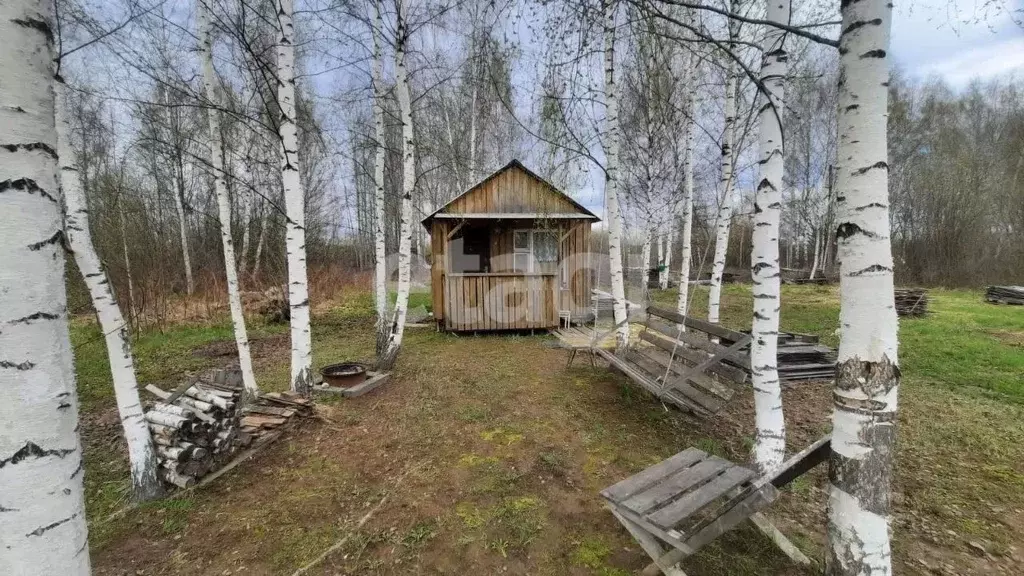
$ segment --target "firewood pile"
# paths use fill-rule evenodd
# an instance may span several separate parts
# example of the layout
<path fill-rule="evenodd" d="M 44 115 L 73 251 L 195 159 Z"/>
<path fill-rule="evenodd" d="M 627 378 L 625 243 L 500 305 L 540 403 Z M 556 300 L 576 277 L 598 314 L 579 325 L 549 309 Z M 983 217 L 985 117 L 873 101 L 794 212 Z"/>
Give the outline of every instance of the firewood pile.
<path fill-rule="evenodd" d="M 914 317 L 923 316 L 928 313 L 928 305 L 929 301 L 927 293 L 924 289 L 896 289 L 894 292 L 895 300 L 895 304 L 898 316 L 903 317 Z"/>
<path fill-rule="evenodd" d="M 988 286 L 986 293 L 986 300 L 991 303 L 999 303 L 1015 305 L 1024 305 L 1024 286 Z"/>
<path fill-rule="evenodd" d="M 155 446 L 160 467 L 159 474 L 164 483 L 181 488 L 190 488 L 203 478 L 227 464 L 238 450 L 249 446 L 296 416 L 309 416 L 312 410 L 312 402 L 301 397 L 275 393 L 263 395 L 247 405 L 242 402 L 243 389 L 241 372 L 237 370 L 214 370 L 192 378 L 172 393 L 151 385 L 145 388 L 158 399 L 148 406 L 145 414 Z"/>

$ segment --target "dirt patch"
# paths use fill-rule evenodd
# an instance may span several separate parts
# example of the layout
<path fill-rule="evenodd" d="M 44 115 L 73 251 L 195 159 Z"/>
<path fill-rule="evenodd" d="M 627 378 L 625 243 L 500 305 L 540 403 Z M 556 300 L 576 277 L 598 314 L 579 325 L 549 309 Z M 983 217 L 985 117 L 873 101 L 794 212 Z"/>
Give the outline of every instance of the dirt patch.
<path fill-rule="evenodd" d="M 1019 348 L 1024 348 L 1024 332 L 1000 330 L 991 330 L 987 332 L 1002 343 Z"/>
<path fill-rule="evenodd" d="M 249 343 L 252 356 L 254 360 L 259 359 L 271 358 L 280 355 L 283 349 L 286 353 L 290 345 L 288 334 L 283 334 L 252 339 Z M 236 343 L 232 341 L 218 341 L 199 347 L 192 351 L 193 356 L 212 359 L 219 363 L 228 364 L 237 362 L 238 353 Z"/>

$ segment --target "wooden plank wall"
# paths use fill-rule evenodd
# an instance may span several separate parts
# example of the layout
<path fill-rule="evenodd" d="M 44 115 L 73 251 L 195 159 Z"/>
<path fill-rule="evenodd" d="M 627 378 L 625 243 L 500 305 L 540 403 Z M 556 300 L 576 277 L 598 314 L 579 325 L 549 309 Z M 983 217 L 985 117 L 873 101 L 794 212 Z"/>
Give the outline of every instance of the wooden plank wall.
<path fill-rule="evenodd" d="M 499 174 L 468 192 L 448 205 L 442 212 L 457 214 L 482 213 L 578 213 L 579 209 L 563 196 L 517 167 L 514 167 Z"/>
<path fill-rule="evenodd" d="M 597 264 L 589 262 L 590 250 L 591 222 L 582 222 L 572 229 L 573 222 L 568 222 L 564 230 L 569 233 L 560 245 L 560 265 L 568 267 L 569 275 L 567 290 L 560 291 L 560 310 L 569 310 L 574 319 L 586 317 L 591 311 L 592 272 L 590 268 L 591 264 Z"/>
<path fill-rule="evenodd" d="M 548 275 L 448 275 L 444 281 L 444 324 L 446 329 L 456 331 L 481 331 L 527 329 L 545 329 L 557 327 L 558 321 L 554 292 L 556 277 Z"/>
<path fill-rule="evenodd" d="M 444 318 L 443 284 L 446 264 L 447 235 L 449 228 L 449 222 L 434 220 L 431 224 L 431 277 L 432 307 L 435 318 L 438 322 Z"/>

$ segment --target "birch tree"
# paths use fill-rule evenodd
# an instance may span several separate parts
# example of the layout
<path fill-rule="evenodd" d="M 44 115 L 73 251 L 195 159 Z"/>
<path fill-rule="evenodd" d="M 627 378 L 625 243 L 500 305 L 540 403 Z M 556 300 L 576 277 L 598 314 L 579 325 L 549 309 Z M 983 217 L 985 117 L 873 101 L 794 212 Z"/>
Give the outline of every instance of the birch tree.
<path fill-rule="evenodd" d="M 619 175 L 619 146 L 620 132 L 617 88 L 615 80 L 616 0 L 602 0 L 603 16 L 604 84 L 604 97 L 606 110 L 605 145 L 605 197 L 608 219 L 609 264 L 613 302 L 613 314 L 615 323 L 620 325 L 616 333 L 617 348 L 621 350 L 628 345 L 629 335 L 621 246 L 622 220 L 618 197 Z"/>
<path fill-rule="evenodd" d="M 768 24 L 763 43 L 760 83 L 764 90 L 759 111 L 759 176 L 755 190 L 752 259 L 753 306 L 751 352 L 750 358 L 754 396 L 756 430 L 754 452 L 755 465 L 765 474 L 782 464 L 785 453 L 785 425 L 777 361 L 777 349 L 779 325 L 781 272 L 779 261 L 779 236 L 784 164 L 782 115 L 788 56 L 785 45 L 786 33 Z M 790 18 L 790 0 L 772 0 L 767 3 L 766 20 L 788 25 Z"/>
<path fill-rule="evenodd" d="M 736 65 L 731 59 L 736 53 L 736 43 L 739 33 L 739 21 L 730 18 L 728 24 L 728 38 L 725 68 L 726 79 L 725 87 L 724 123 L 721 147 L 721 187 L 719 209 L 716 221 L 716 238 L 708 305 L 708 322 L 718 323 L 722 284 L 729 240 L 732 212 L 734 158 L 734 147 L 736 132 L 736 90 L 737 84 Z M 730 4 L 730 13 L 738 13 L 739 0 L 733 0 Z"/>
<path fill-rule="evenodd" d="M 55 107 L 57 144 L 60 174 L 60 185 L 65 204 L 65 231 L 79 269 L 87 286 L 100 328 L 104 336 L 116 402 L 127 445 L 133 491 L 136 500 L 143 501 L 158 497 L 162 494 L 161 484 L 157 474 L 157 462 L 150 432 L 144 416 L 139 394 L 128 327 L 116 300 L 108 277 L 92 241 L 88 211 L 76 153 L 71 144 L 72 126 L 66 104 L 66 86 L 62 77 L 56 76 L 54 84 L 56 91 Z"/>
<path fill-rule="evenodd" d="M 891 551 L 889 539 L 890 497 L 897 419 L 897 398 L 900 379 L 897 352 L 898 321 L 895 306 L 888 197 L 887 120 L 889 70 L 888 57 L 892 6 L 883 0 L 842 3 L 842 31 L 840 45 L 839 129 L 837 191 L 839 217 L 836 232 L 840 265 L 841 335 L 835 384 L 828 518 L 829 545 L 826 552 L 826 573 L 834 576 L 891 575 Z"/>
<path fill-rule="evenodd" d="M 373 59 L 372 70 L 374 142 L 374 194 L 373 199 L 375 267 L 374 272 L 374 289 L 377 318 L 377 351 L 378 358 L 385 350 L 389 335 L 387 291 L 387 272 L 384 212 L 385 190 L 384 171 L 386 162 L 384 113 L 383 102 L 384 98 L 382 40 L 383 22 L 381 4 L 382 0 L 375 0 L 374 5 L 375 12 L 373 22 Z"/>
<path fill-rule="evenodd" d="M 692 233 L 694 188 L 693 157 L 695 136 L 694 132 L 695 94 L 694 84 L 697 77 L 696 69 L 696 60 L 692 52 L 687 48 L 686 59 L 686 80 L 684 102 L 685 115 L 683 127 L 684 154 L 683 159 L 683 194 L 681 210 L 682 218 L 681 243 L 681 256 L 677 306 L 678 313 L 683 315 L 687 314 L 689 302 L 689 282 L 692 254 Z"/>
<path fill-rule="evenodd" d="M 310 394 L 312 383 L 312 352 L 306 258 L 304 195 L 299 171 L 298 134 L 296 121 L 294 35 L 292 16 L 293 12 L 293 0 L 277 0 L 277 14 L 279 29 L 277 49 L 278 103 L 281 113 L 279 132 L 281 140 L 281 165 L 286 214 L 286 252 L 288 272 L 288 292 L 290 311 L 291 357 L 291 389 L 304 395 Z"/>
<path fill-rule="evenodd" d="M 210 106 L 207 110 L 208 122 L 208 144 L 216 194 L 230 309 L 245 391 L 250 397 L 259 394 L 253 371 L 249 344 L 241 300 L 233 241 L 231 231 L 231 206 L 225 179 L 222 150 L 219 101 L 212 51 L 212 28 L 208 6 L 205 0 L 197 2 L 197 19 L 205 95 Z"/>
<path fill-rule="evenodd" d="M 5 0 L 0 5 L 0 105 L 0 210 L 6 221 L 0 228 L 0 421 L 0 514 L 4 545 L 0 546 L 0 573 L 24 575 L 86 575 L 90 572 L 83 484 L 83 458 L 78 432 L 78 408 L 66 306 L 62 220 L 57 178 L 57 138 L 54 119 L 53 73 L 53 3 L 39 0 Z"/>
<path fill-rule="evenodd" d="M 378 363 L 382 369 L 389 369 L 393 366 L 401 347 L 404 330 L 411 284 L 412 206 L 412 197 L 416 183 L 415 147 L 411 96 L 407 64 L 407 51 L 409 36 L 408 22 L 408 0 L 400 0 L 398 4 L 395 47 L 395 66 L 396 88 L 402 126 L 402 145 L 403 167 L 398 268 L 398 281 L 396 302 L 387 343 Z"/>

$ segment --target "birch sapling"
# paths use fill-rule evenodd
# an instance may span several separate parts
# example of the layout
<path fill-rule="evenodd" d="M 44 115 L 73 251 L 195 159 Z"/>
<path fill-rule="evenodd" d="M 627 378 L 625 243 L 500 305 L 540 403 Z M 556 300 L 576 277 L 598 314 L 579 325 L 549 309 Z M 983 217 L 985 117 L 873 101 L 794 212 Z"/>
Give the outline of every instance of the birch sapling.
<path fill-rule="evenodd" d="M 641 265 L 639 286 L 644 293 L 646 293 L 649 280 L 649 274 L 654 231 L 649 228 L 644 237 L 644 242 L 642 246 L 641 257 Z"/>
<path fill-rule="evenodd" d="M 293 0 L 277 0 L 278 37 L 277 50 L 278 104 L 281 111 L 281 119 L 279 126 L 282 179 L 285 203 L 286 221 L 286 256 L 288 267 L 288 293 L 290 312 L 291 359 L 291 389 L 303 395 L 310 395 L 312 385 L 312 352 L 306 258 L 304 194 L 299 169 L 299 145 L 296 118 L 294 36 L 293 19 Z"/>
<path fill-rule="evenodd" d="M 117 407 L 127 445 L 133 493 L 136 501 L 152 500 L 162 495 L 162 486 L 157 474 L 157 460 L 148 425 L 145 420 L 139 394 L 128 327 L 116 300 L 108 277 L 92 241 L 85 193 L 80 177 L 77 154 L 71 143 L 72 126 L 66 104 L 66 84 L 58 75 L 55 79 L 55 114 L 61 188 L 65 204 L 65 232 L 79 269 L 87 286 L 100 328 L 104 336 Z"/>
<path fill-rule="evenodd" d="M 605 196 L 608 218 L 609 266 L 610 270 L 614 320 L 616 324 L 621 324 L 616 333 L 617 350 L 622 350 L 629 344 L 629 326 L 627 320 L 627 308 L 621 244 L 622 220 L 618 198 L 619 174 L 619 144 L 621 132 L 619 123 L 618 98 L 615 73 L 616 10 L 617 4 L 616 0 L 602 0 L 603 11 L 604 93 L 606 109 L 605 166 Z"/>
<path fill-rule="evenodd" d="M 753 241 L 751 263 L 753 302 L 751 353 L 750 357 L 755 410 L 755 429 L 754 463 L 763 475 L 783 464 L 785 453 L 785 425 L 777 359 L 777 351 L 781 297 L 780 291 L 779 236 L 784 165 L 783 132 L 782 120 L 788 56 L 785 46 L 786 33 L 768 24 L 765 32 L 760 79 L 764 92 L 759 93 L 759 176 L 755 191 Z M 766 20 L 788 25 L 790 18 L 790 0 L 770 0 L 767 7 Z"/>
<path fill-rule="evenodd" d="M 693 85 L 696 75 L 694 68 L 695 63 L 692 52 L 687 48 L 686 65 L 686 93 L 684 98 L 685 116 L 683 129 L 684 133 L 683 183 L 682 216 L 680 276 L 678 292 L 677 310 L 680 315 L 687 315 L 689 300 L 689 282 L 692 254 L 692 233 L 694 184 L 693 169 L 694 130 L 695 92 Z M 679 329 L 684 329 L 681 323 Z"/>
<path fill-rule="evenodd" d="M 258 395 L 258 389 L 253 372 L 250 349 L 240 293 L 233 241 L 230 228 L 231 218 L 231 205 L 224 175 L 223 156 L 218 152 L 222 149 L 218 93 L 212 55 L 212 26 L 210 21 L 209 8 L 205 0 L 199 0 L 197 8 L 197 18 L 205 95 L 211 107 L 207 109 L 208 131 L 208 141 L 214 178 L 215 192 L 217 200 L 229 301 L 234 332 L 246 395 L 250 397 Z"/>
<path fill-rule="evenodd" d="M 663 241 L 661 251 L 661 260 L 659 272 L 659 288 L 662 290 L 667 290 L 671 266 L 671 252 L 674 239 L 674 218 L 670 218 L 668 225 L 669 228 L 667 233 L 663 235 Z"/>
<path fill-rule="evenodd" d="M 716 221 L 716 238 L 708 305 L 708 322 L 718 323 L 723 278 L 729 240 L 732 211 L 734 157 L 733 149 L 736 130 L 736 66 L 729 55 L 726 55 L 726 76 L 723 135 L 721 146 L 721 187 L 719 209 Z M 736 40 L 739 34 L 739 21 L 730 19 L 728 26 L 729 30 L 728 52 L 736 54 Z M 737 12 L 737 2 L 730 3 L 730 11 Z"/>
<path fill-rule="evenodd" d="M 893 260 L 890 237 L 887 152 L 888 58 L 892 5 L 884 0 L 842 2 L 838 115 L 837 181 L 838 215 L 836 233 L 839 254 L 841 303 L 840 314 L 841 337 L 833 398 L 834 403 L 826 559 L 826 573 L 832 576 L 887 576 L 892 573 L 890 538 L 890 492 L 895 451 L 898 390 L 901 376 L 898 364 L 898 320 L 894 302 Z"/>
<path fill-rule="evenodd" d="M 90 571 L 84 498 L 82 449 L 78 435 L 78 410 L 65 296 L 63 230 L 57 175 L 57 142 L 52 85 L 54 73 L 53 2 L 39 0 L 3 0 L 0 7 L 0 114 L 0 212 L 6 221 L 0 228 L 0 365 L 0 529 L 0 574 L 86 576 Z"/>
<path fill-rule="evenodd" d="M 403 178 L 403 191 L 401 211 L 398 262 L 398 278 L 397 295 L 387 345 L 378 362 L 382 370 L 390 369 L 394 365 L 401 347 L 406 319 L 411 281 L 412 215 L 412 195 L 416 185 L 415 162 L 415 147 L 411 97 L 406 58 L 408 37 L 407 18 L 408 4 L 406 0 L 401 0 L 398 5 L 395 52 L 395 66 L 396 88 L 402 124 Z"/>
<path fill-rule="evenodd" d="M 375 257 L 374 288 L 377 323 L 376 353 L 378 358 L 384 353 L 389 337 L 388 307 L 386 286 L 387 276 L 384 194 L 384 172 L 386 157 L 385 144 L 385 130 L 383 104 L 384 95 L 383 76 L 382 34 L 383 24 L 381 5 L 382 0 L 374 2 L 375 12 L 373 23 L 373 59 L 372 72 L 373 94 L 373 115 L 375 139 L 373 212 L 374 216 L 374 251 Z"/>

